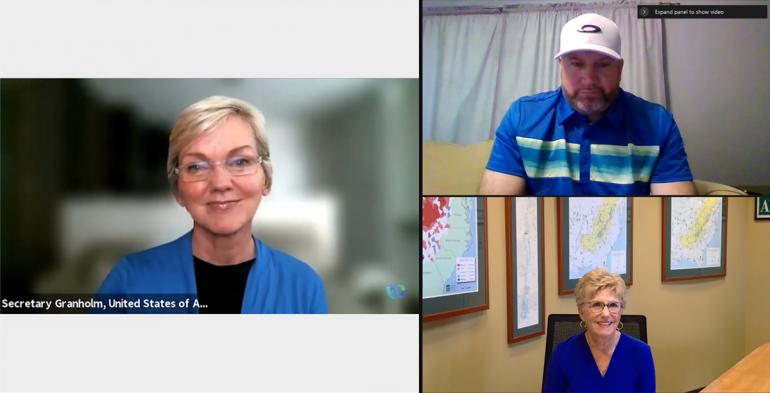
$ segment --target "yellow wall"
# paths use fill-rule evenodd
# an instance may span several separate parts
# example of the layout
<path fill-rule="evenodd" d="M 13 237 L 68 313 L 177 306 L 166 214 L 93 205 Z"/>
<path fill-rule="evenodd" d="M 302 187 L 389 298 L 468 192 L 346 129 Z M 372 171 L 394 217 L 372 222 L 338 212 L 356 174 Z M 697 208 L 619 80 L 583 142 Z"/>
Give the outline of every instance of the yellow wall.
<path fill-rule="evenodd" d="M 730 198 L 728 203 L 727 250 L 727 275 L 722 278 L 669 283 L 661 283 L 661 245 L 662 210 L 660 198 L 633 198 L 633 284 L 627 291 L 627 314 L 642 314 L 647 316 L 649 343 L 653 349 L 659 391 L 686 391 L 706 385 L 761 343 L 770 341 L 770 221 L 754 221 L 754 198 Z M 486 311 L 423 324 L 423 391 L 539 391 L 542 377 L 545 335 L 511 345 L 507 344 L 504 203 L 503 198 L 490 198 L 488 206 L 490 308 Z M 557 222 L 555 197 L 544 200 L 545 292 L 546 315 L 553 313 L 577 313 L 573 296 L 557 296 Z"/>

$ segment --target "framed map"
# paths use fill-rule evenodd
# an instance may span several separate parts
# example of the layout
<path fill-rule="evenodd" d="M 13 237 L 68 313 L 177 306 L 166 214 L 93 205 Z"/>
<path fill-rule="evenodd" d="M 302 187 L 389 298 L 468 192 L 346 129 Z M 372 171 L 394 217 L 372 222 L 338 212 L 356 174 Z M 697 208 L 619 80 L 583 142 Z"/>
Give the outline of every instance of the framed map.
<path fill-rule="evenodd" d="M 488 309 L 487 262 L 486 198 L 466 197 L 422 197 L 422 239 L 421 243 L 422 301 L 422 321 L 430 321 Z"/>
<path fill-rule="evenodd" d="M 506 212 L 506 240 L 507 264 L 508 342 L 513 343 L 544 334 L 544 274 L 543 251 L 543 213 L 542 198 L 530 197 L 519 197 L 515 198 L 506 198 L 505 204 Z"/>
<path fill-rule="evenodd" d="M 770 219 L 770 196 L 761 196 L 755 198 L 755 220 L 764 219 Z"/>
<path fill-rule="evenodd" d="M 559 283 L 558 294 L 564 295 L 573 293 L 578 280 L 586 273 L 598 267 L 605 267 L 608 271 L 622 276 L 629 287 L 632 283 L 632 199 L 627 197 L 571 197 L 559 199 L 558 207 L 559 259 Z"/>
<path fill-rule="evenodd" d="M 727 199 L 720 197 L 670 197 L 663 199 L 663 234 L 662 281 L 673 281 L 726 276 Z"/>

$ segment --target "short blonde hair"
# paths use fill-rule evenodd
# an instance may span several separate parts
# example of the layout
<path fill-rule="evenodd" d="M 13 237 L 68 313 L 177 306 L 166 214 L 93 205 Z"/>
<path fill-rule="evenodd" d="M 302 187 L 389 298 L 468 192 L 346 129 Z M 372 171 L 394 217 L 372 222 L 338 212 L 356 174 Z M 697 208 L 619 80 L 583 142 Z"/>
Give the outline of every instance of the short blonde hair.
<path fill-rule="evenodd" d="M 237 116 L 248 123 L 253 132 L 259 154 L 262 159 L 261 165 L 265 173 L 265 187 L 269 190 L 272 185 L 272 165 L 267 137 L 265 133 L 265 118 L 259 110 L 245 101 L 224 96 L 212 96 L 201 100 L 189 106 L 182 111 L 171 131 L 169 138 L 169 146 L 167 162 L 167 175 L 175 196 L 178 191 L 178 179 L 175 169 L 179 164 L 179 155 L 182 149 L 193 139 L 198 136 L 209 132 L 225 119 L 231 116 Z"/>
<path fill-rule="evenodd" d="M 584 275 L 578 282 L 575 291 L 578 310 L 581 305 L 591 300 L 600 290 L 607 289 L 614 291 L 616 295 L 621 301 L 621 307 L 625 309 L 625 292 L 626 286 L 623 278 L 616 274 L 611 273 L 604 268 L 597 268 Z"/>

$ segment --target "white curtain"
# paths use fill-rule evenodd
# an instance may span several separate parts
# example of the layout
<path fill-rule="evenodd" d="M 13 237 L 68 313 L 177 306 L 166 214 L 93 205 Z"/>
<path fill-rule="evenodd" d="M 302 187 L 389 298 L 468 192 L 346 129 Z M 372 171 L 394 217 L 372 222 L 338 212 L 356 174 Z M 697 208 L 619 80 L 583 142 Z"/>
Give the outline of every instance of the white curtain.
<path fill-rule="evenodd" d="M 636 3 L 620 2 L 554 5 L 529 5 L 508 7 L 491 14 L 472 14 L 434 15 L 427 11 L 422 18 L 422 42 L 423 140 L 469 144 L 493 138 L 496 128 L 512 102 L 521 97 L 555 89 L 560 85 L 558 65 L 553 58 L 558 51 L 561 28 L 569 20 L 583 13 L 592 12 L 606 16 L 616 22 L 620 30 L 624 63 L 621 85 L 623 89 L 647 100 L 667 106 L 664 75 L 662 27 L 660 19 L 638 19 Z"/>

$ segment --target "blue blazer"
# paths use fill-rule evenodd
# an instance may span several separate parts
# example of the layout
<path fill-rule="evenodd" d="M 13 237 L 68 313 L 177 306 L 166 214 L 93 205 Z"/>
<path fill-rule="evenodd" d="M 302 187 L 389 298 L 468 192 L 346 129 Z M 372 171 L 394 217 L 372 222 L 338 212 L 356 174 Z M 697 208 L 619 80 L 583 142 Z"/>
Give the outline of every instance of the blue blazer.
<path fill-rule="evenodd" d="M 150 249 L 129 255 L 121 259 L 104 280 L 96 296 L 107 304 L 108 299 L 126 298 L 131 299 L 152 299 L 180 301 L 185 298 L 197 299 L 197 289 L 192 251 L 192 230 L 176 240 Z M 255 239 L 256 261 L 252 266 L 248 276 L 241 309 L 242 313 L 328 313 L 328 308 L 322 281 L 315 271 L 305 263 L 287 254 L 264 245 L 261 241 Z M 197 313 L 199 308 L 169 308 L 153 309 L 126 307 L 108 307 L 105 311 L 136 312 Z"/>

